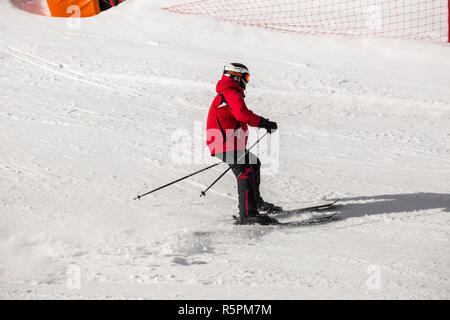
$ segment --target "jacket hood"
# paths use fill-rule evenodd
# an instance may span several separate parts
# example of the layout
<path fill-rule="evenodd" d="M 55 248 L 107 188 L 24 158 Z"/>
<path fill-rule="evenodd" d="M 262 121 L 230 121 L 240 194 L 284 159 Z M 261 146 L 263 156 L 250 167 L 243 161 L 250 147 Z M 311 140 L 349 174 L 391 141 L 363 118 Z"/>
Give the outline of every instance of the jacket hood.
<path fill-rule="evenodd" d="M 218 82 L 216 86 L 216 92 L 219 93 L 228 88 L 232 88 L 236 90 L 240 93 L 245 97 L 244 91 L 235 80 L 225 75 L 223 75 L 221 79 Z"/>

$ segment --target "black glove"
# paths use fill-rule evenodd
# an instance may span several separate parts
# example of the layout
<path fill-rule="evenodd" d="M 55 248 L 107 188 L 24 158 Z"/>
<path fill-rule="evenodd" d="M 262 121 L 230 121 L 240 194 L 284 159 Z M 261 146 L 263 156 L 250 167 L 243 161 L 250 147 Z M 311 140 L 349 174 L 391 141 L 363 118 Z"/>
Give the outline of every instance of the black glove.
<path fill-rule="evenodd" d="M 269 120 L 262 117 L 260 117 L 260 122 L 258 126 L 259 128 L 263 128 L 266 129 L 269 134 L 276 131 L 277 129 L 277 123 L 273 121 L 269 121 Z"/>

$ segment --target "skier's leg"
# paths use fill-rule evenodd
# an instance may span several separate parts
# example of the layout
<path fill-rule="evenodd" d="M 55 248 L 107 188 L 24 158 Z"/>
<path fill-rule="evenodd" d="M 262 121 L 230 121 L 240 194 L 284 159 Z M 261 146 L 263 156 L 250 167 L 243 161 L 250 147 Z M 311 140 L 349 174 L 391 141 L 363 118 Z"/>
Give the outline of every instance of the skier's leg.
<path fill-rule="evenodd" d="M 257 156 L 249 152 L 248 157 L 247 163 L 251 166 L 255 176 L 255 196 L 257 204 L 258 211 L 262 212 L 273 213 L 278 212 L 282 210 L 282 208 L 264 200 L 260 193 L 260 182 L 261 184 L 260 172 L 261 162 Z"/>
<path fill-rule="evenodd" d="M 252 187 L 250 191 L 252 193 L 251 198 L 254 198 L 256 202 L 256 211 L 258 211 L 258 208 L 261 197 L 260 196 L 260 169 L 261 163 L 259 159 L 256 155 L 251 152 L 247 152 L 243 158 L 243 161 L 248 168 L 251 168 L 253 174 L 250 178 L 250 182 L 252 183 Z M 241 158 L 245 152 L 245 150 L 241 150 L 236 152 L 239 159 Z"/>
<path fill-rule="evenodd" d="M 240 215 L 241 219 L 239 223 L 246 224 L 258 223 L 261 224 L 278 224 L 277 220 L 259 212 L 260 206 L 258 202 L 259 189 L 258 191 L 259 183 L 259 175 L 260 163 L 258 158 L 250 153 L 245 164 L 236 164 L 233 170 L 234 171 L 238 181 Z M 264 206 L 260 207 L 264 209 Z"/>
<path fill-rule="evenodd" d="M 257 202 L 255 186 L 255 176 L 252 167 L 244 164 L 231 164 L 231 168 L 236 177 L 237 181 L 238 194 L 239 202 L 239 212 L 241 219 L 245 219 L 248 217 L 253 216 L 257 214 Z"/>
<path fill-rule="evenodd" d="M 256 197 L 257 199 L 261 198 L 260 193 L 260 180 L 261 182 L 260 175 L 260 171 L 261 163 L 258 157 L 252 153 L 250 151 L 247 156 L 247 160 L 246 163 L 248 163 L 251 167 L 254 173 L 255 177 L 255 189 Z"/>
<path fill-rule="evenodd" d="M 257 214 L 256 182 L 255 174 L 252 166 L 249 161 L 248 157 L 243 158 L 238 164 L 238 159 L 242 156 L 244 151 L 231 151 L 226 153 L 216 154 L 216 157 L 227 163 L 231 168 L 236 178 L 237 182 L 239 205 L 239 212 L 241 219 Z"/>
<path fill-rule="evenodd" d="M 235 152 L 229 152 L 225 154 L 215 155 L 228 164 L 231 168 L 237 180 L 238 195 L 239 201 L 239 206 L 240 223 L 246 224 L 248 223 L 273 224 L 277 224 L 277 220 L 265 215 L 258 214 L 258 200 L 257 196 L 259 193 L 258 187 L 260 182 L 259 173 L 261 164 L 258 158 L 252 154 L 245 157 L 244 161 L 236 161 L 241 157 L 245 151 L 237 151 Z"/>

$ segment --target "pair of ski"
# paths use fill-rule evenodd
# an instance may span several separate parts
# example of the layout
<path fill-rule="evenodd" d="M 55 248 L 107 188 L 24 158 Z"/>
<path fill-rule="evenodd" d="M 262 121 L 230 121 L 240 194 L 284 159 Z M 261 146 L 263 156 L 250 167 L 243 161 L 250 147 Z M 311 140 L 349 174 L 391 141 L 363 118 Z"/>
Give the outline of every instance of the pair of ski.
<path fill-rule="evenodd" d="M 305 219 L 283 222 L 279 221 L 275 219 L 276 222 L 270 223 L 270 225 L 291 226 L 293 227 L 298 226 L 303 226 L 319 224 L 325 223 L 331 221 L 335 217 L 338 212 L 331 212 L 316 216 Z M 310 206 L 303 207 L 291 210 L 283 210 L 273 213 L 279 215 L 292 215 L 309 212 L 320 212 L 325 211 L 333 207 L 339 200 L 334 200 L 326 201 L 322 203 Z M 239 222 L 239 217 L 233 215 L 234 220 Z"/>

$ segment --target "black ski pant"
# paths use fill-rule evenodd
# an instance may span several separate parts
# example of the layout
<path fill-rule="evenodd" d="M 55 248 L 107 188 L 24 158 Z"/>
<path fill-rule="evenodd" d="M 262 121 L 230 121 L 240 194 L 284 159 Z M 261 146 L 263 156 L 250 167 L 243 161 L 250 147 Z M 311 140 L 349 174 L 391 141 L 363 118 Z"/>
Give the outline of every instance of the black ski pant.
<path fill-rule="evenodd" d="M 241 218 L 244 219 L 249 216 L 256 215 L 258 211 L 257 206 L 260 197 L 260 193 L 259 189 L 260 185 L 260 169 L 261 163 L 258 157 L 249 151 L 243 158 L 244 150 L 237 150 L 214 155 L 229 165 L 237 180 L 237 184 L 239 204 L 239 213 Z M 237 160 L 242 157 L 243 159 Z"/>

